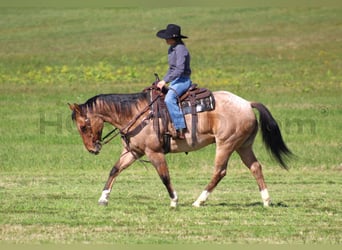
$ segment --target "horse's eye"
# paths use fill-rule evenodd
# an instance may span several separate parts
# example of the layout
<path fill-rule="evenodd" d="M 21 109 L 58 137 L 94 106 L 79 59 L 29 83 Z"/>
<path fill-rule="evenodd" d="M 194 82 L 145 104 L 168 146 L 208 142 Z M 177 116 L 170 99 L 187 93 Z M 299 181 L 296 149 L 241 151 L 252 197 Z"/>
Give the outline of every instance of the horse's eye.
<path fill-rule="evenodd" d="M 82 133 L 85 133 L 87 130 L 87 126 L 81 126 L 80 129 Z"/>

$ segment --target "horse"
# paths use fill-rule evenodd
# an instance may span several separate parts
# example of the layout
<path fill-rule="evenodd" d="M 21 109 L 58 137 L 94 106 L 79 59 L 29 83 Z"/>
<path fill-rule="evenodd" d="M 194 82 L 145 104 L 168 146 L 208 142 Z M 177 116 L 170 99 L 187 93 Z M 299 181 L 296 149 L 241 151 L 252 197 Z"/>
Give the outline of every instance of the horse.
<path fill-rule="evenodd" d="M 213 175 L 208 184 L 192 205 L 197 208 L 203 205 L 218 184 L 226 174 L 229 159 L 233 152 L 237 152 L 243 163 L 250 171 L 256 180 L 264 207 L 271 206 L 271 199 L 263 175 L 262 168 L 253 151 L 253 144 L 260 127 L 264 144 L 270 154 L 280 165 L 284 169 L 288 169 L 286 161 L 292 153 L 284 142 L 279 126 L 266 106 L 261 103 L 248 101 L 230 92 L 224 91 L 214 91 L 215 104 L 214 110 L 198 113 L 196 133 L 196 143 L 192 143 L 191 128 L 191 115 L 185 115 L 188 132 L 185 133 L 185 140 L 171 138 L 169 153 L 175 153 L 196 151 L 211 144 L 216 144 L 216 151 Z M 105 123 L 111 123 L 117 131 L 115 135 L 121 135 L 122 147 L 121 155 L 112 168 L 98 201 L 98 205 L 108 205 L 110 194 L 117 176 L 134 162 L 145 155 L 156 170 L 169 195 L 171 207 L 177 207 L 178 201 L 178 196 L 171 182 L 162 141 L 153 126 L 151 110 L 151 101 L 147 92 L 140 92 L 129 94 L 102 94 L 92 97 L 83 104 L 69 104 L 72 114 L 72 118 L 75 122 L 86 149 L 93 154 L 99 154 L 104 142 L 101 134 Z M 259 123 L 257 117 L 253 109 L 257 110 L 259 114 Z M 159 125 L 164 126 L 161 120 Z"/>

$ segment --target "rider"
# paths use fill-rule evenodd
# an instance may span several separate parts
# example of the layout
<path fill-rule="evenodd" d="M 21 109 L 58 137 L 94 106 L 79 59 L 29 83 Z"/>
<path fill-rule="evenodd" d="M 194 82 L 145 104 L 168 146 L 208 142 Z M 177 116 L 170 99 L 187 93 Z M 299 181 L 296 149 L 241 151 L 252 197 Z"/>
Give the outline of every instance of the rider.
<path fill-rule="evenodd" d="M 165 39 L 167 44 L 170 45 L 168 52 L 168 60 L 169 68 L 166 75 L 164 76 L 162 80 L 157 83 L 157 86 L 161 89 L 166 85 L 164 84 L 169 83 L 169 90 L 165 97 L 165 102 L 169 112 L 172 121 L 177 132 L 177 137 L 180 139 L 185 139 L 184 132 L 185 134 L 186 126 L 184 116 L 177 103 L 179 97 L 189 89 L 191 85 L 191 81 L 190 77 L 191 73 L 190 62 L 190 55 L 188 50 L 182 40 L 189 37 L 181 35 L 181 27 L 175 24 L 168 24 L 166 29 L 161 30 L 157 32 L 156 36 L 160 38 Z"/>

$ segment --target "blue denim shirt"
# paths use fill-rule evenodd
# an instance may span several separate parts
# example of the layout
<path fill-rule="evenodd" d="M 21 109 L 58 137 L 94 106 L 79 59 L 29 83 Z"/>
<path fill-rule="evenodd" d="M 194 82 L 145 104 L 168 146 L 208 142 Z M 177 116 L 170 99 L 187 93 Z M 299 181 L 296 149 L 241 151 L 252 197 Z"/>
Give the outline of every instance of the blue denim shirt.
<path fill-rule="evenodd" d="M 169 47 L 168 54 L 168 60 L 169 68 L 167 73 L 164 77 L 163 80 L 166 82 L 170 82 L 180 77 L 190 77 L 191 73 L 190 62 L 190 55 L 188 50 L 184 44 L 179 43 L 177 44 Z"/>

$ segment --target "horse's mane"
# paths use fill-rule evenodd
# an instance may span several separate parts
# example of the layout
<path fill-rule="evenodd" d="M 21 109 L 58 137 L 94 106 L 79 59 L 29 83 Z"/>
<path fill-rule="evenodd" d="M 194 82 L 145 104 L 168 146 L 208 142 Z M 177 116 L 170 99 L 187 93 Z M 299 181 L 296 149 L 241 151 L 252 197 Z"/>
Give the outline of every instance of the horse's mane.
<path fill-rule="evenodd" d="M 144 100 L 147 100 L 148 96 L 146 92 L 139 92 L 141 93 L 125 94 L 103 94 L 97 95 L 89 99 L 83 104 L 79 105 L 81 109 L 82 113 L 92 112 L 96 109 L 103 108 L 115 109 L 115 112 L 120 114 L 120 116 L 128 116 L 138 107 L 138 103 Z M 75 116 L 74 111 L 72 115 L 73 120 L 75 120 Z"/>

